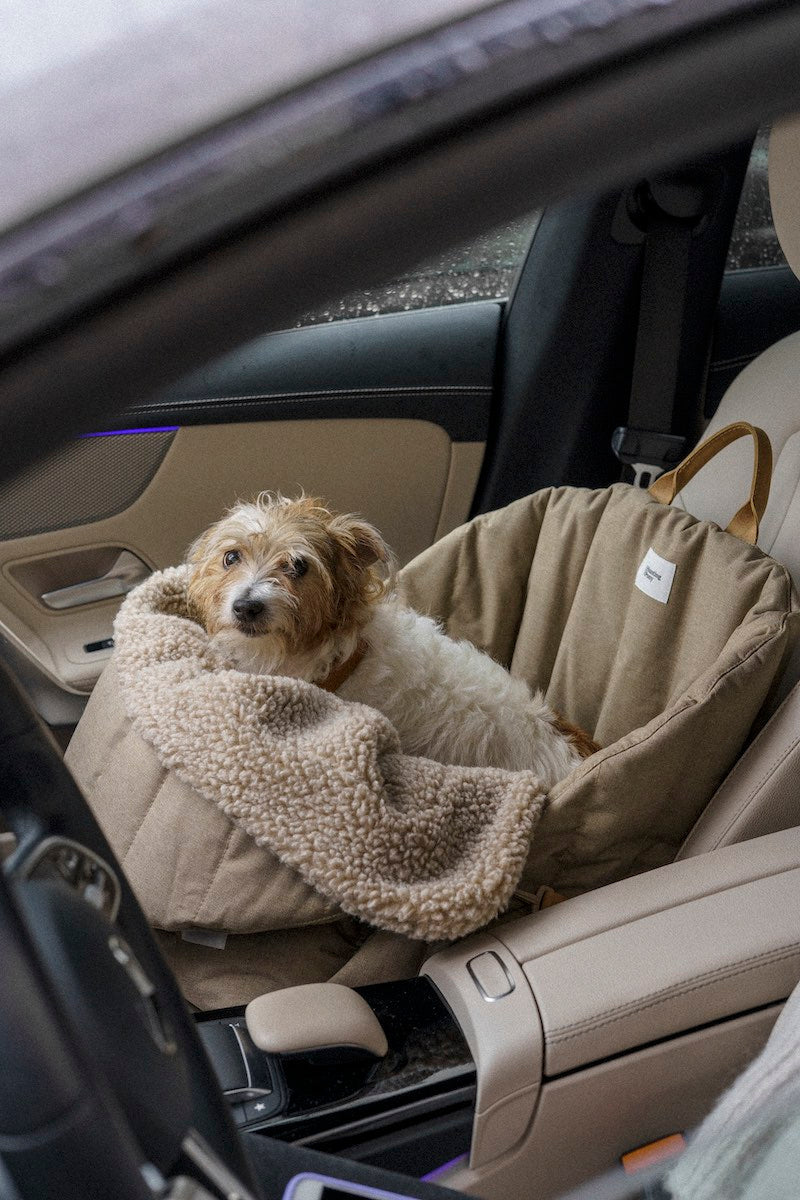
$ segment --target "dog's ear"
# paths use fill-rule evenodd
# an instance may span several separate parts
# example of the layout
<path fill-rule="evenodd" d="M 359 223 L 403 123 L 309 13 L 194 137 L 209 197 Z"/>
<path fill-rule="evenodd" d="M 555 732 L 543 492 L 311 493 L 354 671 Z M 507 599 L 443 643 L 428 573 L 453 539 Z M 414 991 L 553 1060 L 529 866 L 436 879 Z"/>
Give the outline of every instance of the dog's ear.
<path fill-rule="evenodd" d="M 329 527 L 341 550 L 349 557 L 354 559 L 364 569 L 379 563 L 390 569 L 392 562 L 392 553 L 377 529 L 362 519 L 348 515 L 334 517 Z"/>

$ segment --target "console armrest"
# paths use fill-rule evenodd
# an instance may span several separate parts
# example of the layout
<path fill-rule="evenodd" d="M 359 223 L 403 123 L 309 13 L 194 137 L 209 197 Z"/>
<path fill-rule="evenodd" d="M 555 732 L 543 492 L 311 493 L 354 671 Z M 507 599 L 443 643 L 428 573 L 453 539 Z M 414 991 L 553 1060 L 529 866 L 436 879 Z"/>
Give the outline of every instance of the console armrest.
<path fill-rule="evenodd" d="M 544 1075 L 557 1075 L 636 1047 L 786 998 L 800 976 L 800 829 L 729 847 L 629 879 L 522 920 L 497 927 L 494 933 L 521 965 L 531 987 L 542 1021 L 545 1048 Z"/>
<path fill-rule="evenodd" d="M 508 920 L 431 957 L 422 968 L 441 992 L 461 1026 L 477 1065 L 478 1089 L 470 1164 L 449 1181 L 453 1186 L 499 1200 L 527 1179 L 529 1195 L 548 1197 L 616 1164 L 621 1154 L 667 1134 L 695 1127 L 722 1089 L 761 1047 L 782 1004 L 800 978 L 800 830 L 793 829 L 678 862 L 516 920 Z M 537 1187 L 529 1191 L 534 1169 Z"/>

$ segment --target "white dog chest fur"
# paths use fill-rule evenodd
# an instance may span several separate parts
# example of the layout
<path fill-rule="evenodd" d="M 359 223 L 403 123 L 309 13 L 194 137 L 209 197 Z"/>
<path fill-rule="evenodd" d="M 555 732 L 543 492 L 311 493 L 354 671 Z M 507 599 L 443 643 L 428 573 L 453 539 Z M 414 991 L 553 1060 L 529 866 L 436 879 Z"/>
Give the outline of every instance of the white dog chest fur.
<path fill-rule="evenodd" d="M 534 769 L 548 788 L 565 776 L 582 760 L 573 747 L 552 725 L 552 711 L 538 692 L 532 695 L 525 682 L 512 676 L 501 666 L 468 642 L 451 640 L 432 620 L 389 600 L 377 606 L 361 636 L 369 649 L 350 677 L 336 691 L 340 697 L 374 706 L 386 715 L 398 731 L 404 753 L 420 755 L 451 764 L 495 766 L 513 770 Z"/>

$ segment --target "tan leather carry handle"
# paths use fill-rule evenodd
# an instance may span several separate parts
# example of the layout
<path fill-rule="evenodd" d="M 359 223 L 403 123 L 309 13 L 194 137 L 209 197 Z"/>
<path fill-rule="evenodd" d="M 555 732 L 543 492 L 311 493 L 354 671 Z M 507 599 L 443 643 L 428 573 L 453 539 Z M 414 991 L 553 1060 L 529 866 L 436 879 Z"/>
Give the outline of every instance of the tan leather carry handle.
<path fill-rule="evenodd" d="M 753 437 L 755 447 L 753 472 L 748 499 L 734 516 L 727 527 L 727 531 L 754 546 L 758 537 L 759 525 L 767 505 L 772 475 L 772 453 L 770 440 L 763 429 L 742 421 L 725 426 L 700 444 L 675 468 L 656 479 L 648 490 L 653 498 L 664 504 L 670 504 L 687 483 L 723 448 L 742 437 L 749 435 Z"/>

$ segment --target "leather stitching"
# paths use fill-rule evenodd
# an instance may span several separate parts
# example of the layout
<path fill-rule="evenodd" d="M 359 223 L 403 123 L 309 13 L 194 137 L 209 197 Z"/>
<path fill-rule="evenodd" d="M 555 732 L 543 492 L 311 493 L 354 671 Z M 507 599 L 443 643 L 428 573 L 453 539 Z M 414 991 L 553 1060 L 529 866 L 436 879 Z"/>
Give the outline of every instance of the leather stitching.
<path fill-rule="evenodd" d="M 606 1025 L 612 1024 L 634 1013 L 638 1013 L 701 989 L 713 983 L 745 974 L 769 963 L 775 963 L 794 957 L 800 949 L 800 942 L 793 943 L 716 969 L 695 978 L 693 982 L 682 985 L 672 985 L 647 994 L 640 999 L 609 1009 L 604 1016 L 588 1018 L 562 1026 L 557 1026 L 555 1032 L 559 1036 L 547 1035 L 546 1040 L 552 1043 L 564 1042 L 584 1035 Z"/>

